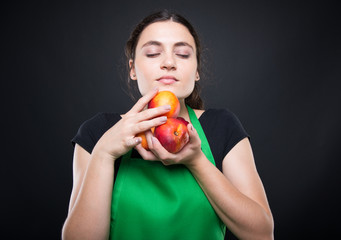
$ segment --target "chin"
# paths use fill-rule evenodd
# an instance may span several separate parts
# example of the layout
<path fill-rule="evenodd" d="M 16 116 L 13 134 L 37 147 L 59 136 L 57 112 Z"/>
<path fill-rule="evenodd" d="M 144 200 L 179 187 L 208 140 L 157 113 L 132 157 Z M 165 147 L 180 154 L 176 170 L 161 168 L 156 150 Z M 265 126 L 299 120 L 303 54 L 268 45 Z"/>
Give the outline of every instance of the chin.
<path fill-rule="evenodd" d="M 176 88 L 175 86 L 169 85 L 160 85 L 162 86 L 158 86 L 159 90 L 160 91 L 164 91 L 168 90 L 166 91 L 171 91 L 175 94 L 177 93 Z"/>
<path fill-rule="evenodd" d="M 192 93 L 193 89 L 187 89 L 187 90 L 182 86 L 181 86 L 174 84 L 167 84 L 169 85 L 161 84 L 157 84 L 156 86 L 158 87 L 159 91 L 170 91 L 174 93 L 178 98 L 180 101 L 180 99 L 184 99 L 186 98 Z"/>
<path fill-rule="evenodd" d="M 172 87 L 171 85 L 169 85 L 165 86 L 159 87 L 159 91 L 170 91 L 174 93 L 177 97 L 177 98 L 182 99 L 183 97 L 183 92 L 176 87 Z"/>

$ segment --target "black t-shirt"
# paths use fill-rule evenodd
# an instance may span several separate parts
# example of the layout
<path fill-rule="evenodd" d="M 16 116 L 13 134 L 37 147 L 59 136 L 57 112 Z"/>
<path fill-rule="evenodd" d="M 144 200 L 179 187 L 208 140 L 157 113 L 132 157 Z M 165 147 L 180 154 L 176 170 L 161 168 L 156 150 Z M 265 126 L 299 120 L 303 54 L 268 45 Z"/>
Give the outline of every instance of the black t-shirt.
<path fill-rule="evenodd" d="M 249 136 L 244 129 L 238 118 L 230 111 L 226 109 L 208 109 L 199 117 L 199 121 L 204 131 L 216 163 L 216 167 L 222 172 L 222 161 L 229 151 L 242 139 Z M 71 141 L 73 145 L 78 144 L 90 153 L 91 153 L 97 142 L 105 132 L 121 119 L 120 115 L 116 113 L 99 113 L 83 123 L 75 136 Z M 115 177 L 120 164 L 120 158 L 115 161 Z M 139 156 L 138 152 L 134 149 L 133 156 Z"/>

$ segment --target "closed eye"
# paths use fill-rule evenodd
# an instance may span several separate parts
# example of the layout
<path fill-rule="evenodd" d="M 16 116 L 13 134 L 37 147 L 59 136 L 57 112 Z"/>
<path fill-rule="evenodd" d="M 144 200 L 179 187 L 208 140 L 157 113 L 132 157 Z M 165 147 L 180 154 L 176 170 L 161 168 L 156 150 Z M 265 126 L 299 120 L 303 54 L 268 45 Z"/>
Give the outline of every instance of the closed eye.
<path fill-rule="evenodd" d="M 183 58 L 189 58 L 189 55 L 185 54 L 187 55 L 183 54 L 176 54 L 179 56 Z"/>
<path fill-rule="evenodd" d="M 155 53 L 153 54 L 146 54 L 147 57 L 155 57 L 161 54 L 159 53 Z"/>

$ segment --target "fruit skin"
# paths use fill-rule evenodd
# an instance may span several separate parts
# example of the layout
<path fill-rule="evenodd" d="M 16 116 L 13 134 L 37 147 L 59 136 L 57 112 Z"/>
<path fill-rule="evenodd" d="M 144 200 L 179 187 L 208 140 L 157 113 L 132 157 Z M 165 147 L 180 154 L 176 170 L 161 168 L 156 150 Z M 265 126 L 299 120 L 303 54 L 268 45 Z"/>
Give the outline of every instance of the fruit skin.
<path fill-rule="evenodd" d="M 175 94 L 170 91 L 159 91 L 148 104 L 148 108 L 154 108 L 165 105 L 169 105 L 171 106 L 171 110 L 165 114 L 163 114 L 163 116 L 167 116 L 167 118 L 174 118 L 178 117 L 180 110 L 180 104 L 178 99 Z"/>
<path fill-rule="evenodd" d="M 142 132 L 138 134 L 137 133 L 136 137 L 141 137 L 142 141 L 141 142 L 142 147 L 146 149 L 146 150 L 150 150 L 148 146 L 148 143 L 146 137 L 145 132 Z M 155 128 L 153 127 L 151 130 L 153 134 L 154 132 Z"/>
<path fill-rule="evenodd" d="M 146 138 L 145 132 L 142 132 L 138 134 L 137 133 L 136 137 L 141 137 L 142 141 L 141 142 L 141 146 L 147 150 L 149 150 L 148 144 Z"/>
<path fill-rule="evenodd" d="M 165 124 L 156 127 L 154 132 L 154 136 L 158 139 L 161 144 L 168 152 L 175 153 L 179 152 L 188 142 L 189 140 L 189 135 L 187 127 L 188 123 L 185 119 L 179 117 L 177 118 L 169 118 Z"/>

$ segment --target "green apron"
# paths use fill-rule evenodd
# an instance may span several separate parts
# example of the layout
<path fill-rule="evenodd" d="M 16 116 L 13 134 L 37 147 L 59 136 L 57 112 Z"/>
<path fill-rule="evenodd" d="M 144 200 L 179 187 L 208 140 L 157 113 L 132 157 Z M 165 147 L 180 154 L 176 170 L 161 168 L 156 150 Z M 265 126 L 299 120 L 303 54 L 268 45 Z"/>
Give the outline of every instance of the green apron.
<path fill-rule="evenodd" d="M 160 161 L 146 161 L 142 159 L 135 158 L 131 158 L 131 151 L 122 157 L 121 163 L 114 186 L 112 199 L 110 233 L 110 239 L 121 240 L 139 240 L 143 239 L 150 240 L 219 240 L 224 239 L 225 231 L 225 226 L 217 215 L 197 182 L 188 169 L 182 164 L 176 165 L 164 166 Z M 208 143 L 199 121 L 191 108 L 187 106 L 189 114 L 190 120 L 200 137 L 202 146 L 202 150 L 208 159 L 215 165 L 215 162 Z"/>

